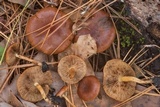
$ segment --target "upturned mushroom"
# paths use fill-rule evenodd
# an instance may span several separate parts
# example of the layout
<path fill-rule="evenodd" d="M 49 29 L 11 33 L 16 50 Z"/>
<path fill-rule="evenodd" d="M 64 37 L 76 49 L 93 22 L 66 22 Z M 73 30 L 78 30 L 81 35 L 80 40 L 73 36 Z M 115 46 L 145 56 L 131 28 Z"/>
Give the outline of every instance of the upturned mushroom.
<path fill-rule="evenodd" d="M 110 46 L 113 42 L 115 38 L 115 29 L 113 24 L 108 13 L 101 10 L 101 11 L 98 12 L 94 14 L 86 21 L 80 26 L 80 30 L 77 30 L 75 38 L 75 41 L 77 41 L 78 37 L 82 35 L 90 34 L 95 40 L 97 44 L 97 52 L 99 53 L 104 51 L 110 47 Z"/>
<path fill-rule="evenodd" d="M 46 96 L 48 93 L 50 88 L 49 87 L 49 86 L 53 81 L 52 75 L 50 71 L 42 72 L 41 67 L 39 66 L 33 66 L 35 67 L 31 67 L 25 70 L 19 77 L 17 81 L 17 89 L 20 95 L 23 99 L 31 102 L 35 102 L 39 101 L 43 99 L 47 101 L 48 101 L 48 98 Z"/>
<path fill-rule="evenodd" d="M 104 67 L 103 72 L 103 87 L 105 91 L 106 94 L 112 98 L 119 101 L 123 101 L 131 97 L 135 92 L 136 83 L 144 84 L 151 83 L 152 83 L 152 80 L 141 80 L 135 77 L 135 73 L 133 69 L 126 63 L 119 59 L 113 59 L 109 61 L 108 61 Z"/>
<path fill-rule="evenodd" d="M 31 16 L 27 23 L 26 28 L 26 34 L 30 44 L 38 50 L 44 53 L 49 55 L 53 54 L 57 54 L 65 50 L 70 44 L 73 38 L 72 31 L 72 23 L 70 19 L 66 18 L 63 22 L 59 20 L 59 19 L 66 14 L 61 11 L 58 11 L 57 8 L 53 7 L 46 7 L 48 8 L 44 8 L 37 12 L 35 15 Z"/>
<path fill-rule="evenodd" d="M 14 43 L 10 45 L 7 49 L 5 55 L 5 60 L 8 65 L 13 65 L 17 62 L 18 58 L 21 59 L 23 59 L 38 65 L 41 66 L 42 64 L 38 61 L 36 61 L 27 57 L 20 55 L 18 54 L 20 53 L 19 50 L 20 52 L 19 47 L 20 44 L 18 43 Z"/>
<path fill-rule="evenodd" d="M 77 83 L 84 77 L 86 73 L 86 68 L 87 70 L 85 62 L 79 57 L 75 55 L 69 55 L 64 57 L 59 61 L 58 66 L 58 73 L 64 82 L 68 83 L 69 84 L 73 84 Z"/>
<path fill-rule="evenodd" d="M 96 76 L 90 76 L 92 75 L 88 76 L 85 76 L 78 84 L 77 93 L 80 98 L 85 101 L 91 101 L 95 99 L 98 95 L 100 90 L 100 83 Z"/>

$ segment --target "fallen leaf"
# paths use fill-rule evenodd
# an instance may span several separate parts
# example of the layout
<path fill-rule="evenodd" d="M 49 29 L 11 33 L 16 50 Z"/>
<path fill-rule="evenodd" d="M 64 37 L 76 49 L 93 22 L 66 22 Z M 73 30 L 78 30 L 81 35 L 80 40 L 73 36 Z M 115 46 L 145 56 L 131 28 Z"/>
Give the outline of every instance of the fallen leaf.
<path fill-rule="evenodd" d="M 76 55 L 82 58 L 82 59 L 86 59 L 92 55 L 97 53 L 97 48 L 96 41 L 89 35 L 91 34 L 86 34 L 88 35 L 81 35 L 78 39 L 76 43 L 70 45 L 70 47 L 69 47 L 64 51 L 63 52 L 58 54 L 58 58 L 59 60 L 63 57 L 69 55 Z"/>
<path fill-rule="evenodd" d="M 95 75 L 93 68 L 87 58 L 85 61 L 87 67 L 87 71 L 85 76 L 94 75 Z"/>
<path fill-rule="evenodd" d="M 10 92 L 11 92 L 15 95 L 17 95 L 17 89 L 16 85 L 17 87 L 16 83 L 19 76 L 20 75 L 16 75 L 12 81 L 13 82 L 9 85 L 5 85 L 7 86 L 5 87 L 0 95 L 0 99 L 1 98 L 6 102 L 8 103 L 10 100 Z"/>
<path fill-rule="evenodd" d="M 4 69 L 0 70 L 0 88 L 6 78 L 8 73 L 8 69 Z M 2 67 L 5 68 L 9 66 L 5 63 L 2 63 L 0 66 L 1 69 Z"/>
<path fill-rule="evenodd" d="M 11 92 L 10 93 L 10 100 L 9 101 L 12 106 L 17 107 L 23 107 L 23 105 L 15 95 Z"/>
<path fill-rule="evenodd" d="M 73 48 L 75 52 L 75 54 L 79 56 L 84 59 L 86 59 L 92 55 L 97 53 L 97 48 L 96 41 L 89 35 L 91 34 L 86 34 L 88 35 L 81 35 L 78 39 L 76 43 L 74 43 Z"/>
<path fill-rule="evenodd" d="M 0 102 L 0 107 L 13 107 L 13 106 L 9 104 L 4 102 Z"/>
<path fill-rule="evenodd" d="M 37 107 L 35 104 L 24 100 L 19 96 L 17 96 L 22 103 L 24 107 Z"/>
<path fill-rule="evenodd" d="M 42 62 L 45 61 L 46 63 L 47 59 L 47 55 L 41 52 L 37 52 L 39 53 L 32 59 Z"/>
<path fill-rule="evenodd" d="M 51 84 L 51 88 L 54 88 L 55 90 L 54 94 L 55 93 L 56 93 L 65 85 L 58 73 L 54 71 L 51 71 L 53 79 L 53 83 Z"/>

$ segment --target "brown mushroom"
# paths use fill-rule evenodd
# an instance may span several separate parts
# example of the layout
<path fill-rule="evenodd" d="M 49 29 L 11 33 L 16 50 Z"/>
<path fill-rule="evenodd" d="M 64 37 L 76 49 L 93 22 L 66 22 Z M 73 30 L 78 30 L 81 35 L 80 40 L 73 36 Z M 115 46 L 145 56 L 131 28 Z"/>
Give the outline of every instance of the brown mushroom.
<path fill-rule="evenodd" d="M 74 55 L 69 55 L 64 57 L 59 61 L 58 66 L 58 72 L 63 81 L 69 84 L 73 84 L 77 83 L 84 77 L 86 73 L 86 68 L 87 70 L 85 62 L 79 57 Z"/>
<path fill-rule="evenodd" d="M 136 82 L 141 84 L 144 83 L 152 83 L 152 81 L 150 80 L 146 80 L 144 81 L 139 79 L 135 77 L 135 73 L 133 69 L 126 63 L 119 59 L 113 59 L 109 61 L 108 61 L 104 67 L 103 72 L 103 87 L 105 91 L 106 94 L 112 98 L 119 101 L 123 101 L 131 97 L 135 92 L 135 90 Z"/>
<path fill-rule="evenodd" d="M 20 76 L 17 81 L 17 89 L 21 97 L 25 100 L 32 102 L 36 102 L 42 100 L 44 97 L 40 94 L 44 94 L 47 95 L 49 91 L 49 85 L 52 83 L 53 79 L 50 71 L 42 72 L 41 67 L 37 66 L 33 66 L 35 67 L 31 67 L 25 70 Z M 44 89 L 44 93 L 43 91 Z M 39 87 L 40 86 L 42 87 Z"/>
<path fill-rule="evenodd" d="M 96 76 L 86 76 L 79 82 L 77 91 L 78 95 L 82 100 L 87 101 L 91 101 L 95 99 L 98 95 L 100 90 L 100 83 Z"/>
<path fill-rule="evenodd" d="M 86 21 L 82 25 L 80 30 L 78 30 L 75 38 L 75 41 L 77 41 L 78 37 L 82 35 L 90 34 L 95 40 L 96 41 L 98 50 L 97 50 L 99 53 L 104 51 L 109 48 L 113 41 L 114 41 L 115 35 L 115 29 L 108 13 L 101 10 L 101 11 L 98 12 L 94 14 Z"/>
<path fill-rule="evenodd" d="M 42 9 L 30 18 L 27 23 L 26 28 L 27 37 L 31 45 L 37 49 L 38 50 L 43 52 L 44 53 L 49 55 L 54 53 L 55 54 L 59 53 L 65 50 L 70 44 L 73 38 L 72 31 L 71 32 L 72 27 L 72 23 L 70 19 L 65 19 L 64 18 L 65 22 L 59 21 L 59 17 L 60 18 L 65 15 L 62 11 L 58 11 L 58 13 L 57 14 L 57 9 L 54 7 L 48 7 Z"/>
<path fill-rule="evenodd" d="M 38 61 L 33 60 L 27 57 L 20 55 L 19 54 L 20 49 L 19 51 L 19 45 L 21 44 L 17 43 L 14 43 L 10 45 L 7 49 L 5 55 L 5 60 L 8 65 L 13 65 L 17 62 L 18 58 L 23 59 L 36 64 L 39 65 L 40 65 L 42 64 Z"/>
<path fill-rule="evenodd" d="M 36 65 L 41 66 L 43 71 L 45 71 L 46 68 L 47 70 L 48 65 L 51 64 L 55 64 L 58 62 L 40 62 L 27 57 L 20 55 L 19 52 L 20 51 L 19 48 L 19 43 L 14 43 L 10 45 L 7 49 L 5 55 L 5 60 L 8 65 L 12 65 L 16 64 L 16 63 L 19 57 L 19 59 L 21 59 L 34 63 Z"/>

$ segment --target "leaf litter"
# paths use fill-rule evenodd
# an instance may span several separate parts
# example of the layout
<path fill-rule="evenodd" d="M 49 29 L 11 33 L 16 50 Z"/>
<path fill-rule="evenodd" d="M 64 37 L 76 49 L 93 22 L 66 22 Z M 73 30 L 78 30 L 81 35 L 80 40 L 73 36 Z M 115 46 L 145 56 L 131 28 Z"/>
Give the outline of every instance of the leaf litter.
<path fill-rule="evenodd" d="M 102 72 L 94 72 L 93 66 L 90 64 L 89 60 L 92 56 L 92 55 L 97 53 L 97 49 L 95 40 L 89 35 L 91 34 L 87 34 L 80 37 L 76 43 L 71 44 L 69 48 L 65 51 L 59 54 L 58 53 L 59 60 L 63 57 L 70 54 L 79 56 L 80 57 L 84 59 L 86 64 L 87 64 L 87 74 L 85 75 L 96 75 L 96 76 L 100 81 L 102 86 L 103 77 L 102 79 Z M 47 107 L 51 107 L 43 100 L 41 101 L 36 103 L 32 103 L 24 100 L 18 95 L 16 87 L 16 80 L 21 72 L 24 68 L 19 68 L 16 72 L 13 79 L 11 79 L 11 82 L 6 84 L 4 89 L 3 90 L 0 95 L 0 106 L 6 107 L 19 106 L 35 107 L 39 106 L 42 107 L 46 106 Z M 101 87 L 101 90 L 99 96 L 93 101 L 89 102 L 85 102 L 80 99 L 77 94 L 77 84 L 73 84 L 75 85 L 70 85 L 70 89 L 66 93 L 68 98 L 78 107 L 80 107 L 83 105 L 86 107 L 103 107 L 105 106 L 110 107 L 115 106 L 120 103 L 109 97 L 105 94 L 103 89 Z M 150 94 L 145 93 L 140 97 L 132 101 L 124 104 L 127 107 L 136 107 L 140 105 L 142 105 L 146 107 L 153 106 L 158 107 L 159 103 L 159 97 L 157 93 L 153 92 L 151 93 L 154 93 L 153 96 L 149 95 Z M 61 79 L 56 70 L 57 68 L 54 66 L 50 66 L 50 67 L 54 81 L 51 85 L 51 88 L 54 88 L 55 90 L 54 94 L 58 92 L 65 84 Z M 34 49 L 31 53 L 31 50 L 29 53 L 35 57 L 32 58 L 41 62 L 44 61 L 49 61 L 49 58 L 54 59 L 40 52 L 37 52 L 35 56 L 34 51 Z M 4 78 L 0 78 L 0 85 L 2 85 L 10 72 L 11 72 L 12 68 L 11 70 L 7 69 L 2 69 L 0 73 L 1 77 L 3 77 Z M 21 4 L 23 6 L 25 6 L 25 0 L 10 0 L 10 2 Z M 140 92 L 146 89 L 146 87 L 138 85 L 136 89 L 140 89 L 139 92 Z M 7 68 L 8 66 L 3 62 L 1 66 Z M 23 36 L 19 36 L 22 42 L 24 40 Z M 143 69 L 139 68 L 137 69 L 141 69 L 141 73 L 142 72 L 146 71 Z M 38 3 L 42 3 L 43 5 L 43 2 L 35 1 Z M 139 75 L 143 76 L 143 74 L 139 73 Z M 68 2 L 65 1 L 66 5 Z M 13 101 L 18 103 L 13 103 Z M 67 105 L 69 106 L 68 102 Z M 74 4 L 73 1 L 72 4 Z M 76 20 L 76 18 L 73 19 Z M 73 11 L 72 9 L 71 12 Z"/>

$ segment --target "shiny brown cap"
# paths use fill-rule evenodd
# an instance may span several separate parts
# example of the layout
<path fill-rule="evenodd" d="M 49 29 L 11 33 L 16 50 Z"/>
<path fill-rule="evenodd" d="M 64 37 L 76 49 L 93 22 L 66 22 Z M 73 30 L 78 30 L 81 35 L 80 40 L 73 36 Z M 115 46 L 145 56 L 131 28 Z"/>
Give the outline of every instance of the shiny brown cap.
<path fill-rule="evenodd" d="M 50 25 L 49 24 L 51 23 L 54 18 L 57 11 L 58 10 L 54 7 L 46 7 L 48 8 L 44 8 L 39 11 L 28 20 L 26 27 L 26 34 L 29 41 L 31 45 L 37 49 L 38 50 L 44 53 L 49 55 L 52 54 L 56 54 L 61 52 L 65 50 L 70 44 L 73 38 L 73 35 L 70 35 L 72 31 L 72 23 L 70 19 L 68 19 L 64 24 L 63 21 L 62 21 L 56 24 L 54 23 L 53 22 L 54 26 L 50 28 L 49 29 Z M 54 19 L 56 20 L 60 18 L 65 15 L 62 11 L 59 11 L 56 18 Z M 45 39 L 47 32 L 49 31 L 49 37 Z M 58 48 L 58 49 L 56 48 L 63 42 L 63 44 Z M 42 46 L 42 44 L 44 40 L 45 40 L 44 44 Z M 62 24 L 62 25 L 59 29 L 58 27 Z M 56 29 L 57 29 L 54 33 L 52 32 Z M 57 50 L 55 52 L 55 49 L 57 49 Z M 64 42 L 63 41 L 65 40 L 65 42 Z M 46 30 L 47 28 L 48 30 Z M 46 26 L 47 25 L 49 26 Z M 45 30 L 47 31 L 44 31 Z"/>
<path fill-rule="evenodd" d="M 92 76 L 86 76 L 79 82 L 78 86 L 77 93 L 80 98 L 85 101 L 91 101 L 95 99 L 98 95 L 100 90 L 100 83 L 98 79 L 96 78 L 98 77 Z"/>

